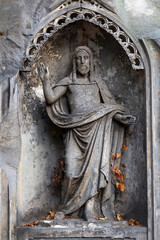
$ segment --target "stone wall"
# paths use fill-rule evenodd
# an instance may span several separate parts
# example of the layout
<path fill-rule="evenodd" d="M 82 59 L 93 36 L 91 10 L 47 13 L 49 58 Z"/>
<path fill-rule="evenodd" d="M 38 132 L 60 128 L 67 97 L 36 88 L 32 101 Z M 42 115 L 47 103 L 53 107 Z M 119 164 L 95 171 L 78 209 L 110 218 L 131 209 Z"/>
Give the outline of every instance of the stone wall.
<path fill-rule="evenodd" d="M 0 119 L 0 166 L 6 174 L 7 180 L 9 184 L 10 228 L 9 238 L 14 239 L 14 228 L 17 223 L 17 215 L 19 224 L 45 216 L 50 208 L 58 206 L 60 189 L 56 189 L 52 182 L 52 178 L 57 169 L 57 160 L 61 158 L 62 138 L 62 132 L 51 123 L 45 111 L 44 100 L 42 96 L 41 86 L 37 79 L 36 66 L 31 73 L 22 72 L 25 51 L 30 41 L 33 37 L 43 19 L 54 9 L 65 1 L 61 0 L 56 1 L 50 0 L 0 0 Z M 129 144 L 131 151 L 127 151 L 124 155 L 124 160 L 132 159 L 128 164 L 129 174 L 126 181 L 128 186 L 129 196 L 135 196 L 130 201 L 128 208 L 134 210 L 128 212 L 128 217 L 134 216 L 139 218 L 145 225 L 147 220 L 146 211 L 146 204 L 147 198 L 150 210 L 148 213 L 154 216 L 154 223 L 149 221 L 150 235 L 150 239 L 157 239 L 159 232 L 156 222 L 159 223 L 159 196 L 158 187 L 160 183 L 158 163 L 159 159 L 159 115 L 159 64 L 159 47 L 152 41 L 146 40 L 143 42 L 145 51 L 149 51 L 151 84 L 152 88 L 149 94 L 153 98 L 151 102 L 147 99 L 145 103 L 145 78 L 143 70 L 133 72 L 130 66 L 130 62 L 124 52 L 111 37 L 99 30 L 95 27 L 91 27 L 92 32 L 90 40 L 86 33 L 85 41 L 89 41 L 89 45 L 92 49 L 96 49 L 95 56 L 106 61 L 98 63 L 104 75 L 104 79 L 108 85 L 112 94 L 116 97 L 117 101 L 124 101 L 130 109 L 131 112 L 136 115 L 138 119 L 138 123 L 133 136 L 127 136 L 126 140 Z M 98 0 L 97 2 L 113 12 L 116 12 L 124 22 L 124 24 L 136 37 L 155 39 L 159 45 L 159 1 L 140 1 L 113 1 Z M 60 53 L 61 44 L 54 44 L 61 40 L 57 33 L 48 44 L 49 48 L 54 40 L 53 49 L 56 55 L 49 54 L 51 63 L 52 58 L 56 59 L 54 66 L 57 70 L 57 79 L 61 78 L 69 73 L 70 69 L 69 65 L 60 72 L 57 62 L 64 63 L 57 59 L 63 54 L 66 60 L 68 52 L 64 49 Z M 79 35 L 78 30 L 80 26 L 75 24 L 72 29 L 66 28 L 66 32 L 62 33 L 63 38 L 67 42 L 72 37 L 63 34 L 74 30 Z M 120 76 L 120 68 L 123 68 L 122 80 L 120 90 L 116 89 Z M 145 160 L 150 153 L 152 167 Z M 146 172 L 147 167 L 155 171 L 150 171 L 147 179 Z M 148 188 L 148 197 L 146 195 L 146 181 L 150 184 Z M 152 107 L 150 113 L 148 109 L 145 112 L 145 105 Z M 138 136 L 140 148 L 133 143 L 138 140 L 136 136 Z M 145 142 L 149 137 L 151 146 L 145 144 Z M 142 171 L 141 178 L 136 176 L 138 171 Z M 98 47 L 95 39 L 95 32 L 98 36 Z M 145 136 L 145 122 L 147 123 L 148 129 Z M 80 43 L 73 34 L 74 41 L 77 41 L 75 45 Z M 141 11 L 140 3 L 145 8 L 143 12 Z M 132 186 L 130 186 L 130 174 L 132 177 Z M 143 209 L 143 216 L 137 213 Z M 47 48 L 47 43 L 43 48 L 41 53 Z M 52 192 L 51 194 L 52 189 L 57 191 L 57 195 Z M 105 49 L 110 52 L 109 56 L 103 49 Z M 153 229 L 155 233 L 155 238 L 152 238 L 153 234 Z M 138 154 L 139 158 L 136 158 L 135 152 Z M 110 56 L 113 49 L 114 55 Z M 134 92 L 130 91 L 132 86 Z M 115 64 L 114 68 L 110 63 Z M 86 24 L 83 29 L 87 29 Z M 108 38 L 108 42 L 103 40 Z M 109 78 L 105 79 L 106 74 Z M 72 51 L 75 46 L 72 46 Z"/>

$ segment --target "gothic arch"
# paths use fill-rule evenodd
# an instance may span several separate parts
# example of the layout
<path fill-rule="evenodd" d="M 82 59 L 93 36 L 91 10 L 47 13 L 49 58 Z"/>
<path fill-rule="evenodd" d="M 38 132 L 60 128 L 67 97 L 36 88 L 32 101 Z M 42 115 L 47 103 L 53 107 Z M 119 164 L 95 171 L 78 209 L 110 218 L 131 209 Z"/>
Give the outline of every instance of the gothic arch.
<path fill-rule="evenodd" d="M 95 4 L 95 0 L 93 5 L 90 3 L 91 6 L 84 2 L 81 6 L 77 3 L 70 4 L 67 6 L 63 4 L 49 14 L 49 19 L 44 19 L 44 21 L 40 24 L 39 29 L 40 29 L 34 36 L 27 47 L 24 62 L 24 70 L 30 70 L 30 69 L 35 57 L 40 49 L 51 36 L 52 36 L 59 30 L 71 23 L 81 20 L 89 22 L 94 24 L 98 26 L 103 29 L 114 37 L 122 47 L 125 51 L 129 58 L 133 69 L 144 69 L 144 64 L 141 55 L 142 50 L 139 41 L 132 36 L 119 21 L 117 17 L 102 8 L 100 4 Z"/>

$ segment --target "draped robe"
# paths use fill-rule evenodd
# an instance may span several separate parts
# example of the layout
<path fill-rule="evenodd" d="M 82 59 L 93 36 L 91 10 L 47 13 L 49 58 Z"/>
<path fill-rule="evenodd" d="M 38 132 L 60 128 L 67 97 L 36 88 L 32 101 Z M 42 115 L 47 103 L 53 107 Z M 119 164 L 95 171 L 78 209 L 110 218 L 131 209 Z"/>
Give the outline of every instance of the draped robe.
<path fill-rule="evenodd" d="M 66 133 L 64 142 L 65 148 L 65 156 L 64 179 L 62 189 L 62 211 L 66 214 L 72 213 L 81 207 L 91 198 L 101 191 L 101 207 L 104 215 L 107 215 L 105 207 L 108 199 L 110 199 L 115 190 L 115 183 L 110 165 L 112 154 L 120 153 L 122 147 L 124 132 L 124 126 L 114 120 L 114 115 L 117 113 L 124 114 L 126 111 L 122 105 L 117 104 L 111 95 L 104 81 L 97 77 L 95 81 L 89 84 L 95 84 L 98 86 L 102 101 L 102 103 L 92 107 L 86 111 L 78 113 L 69 113 L 65 106 L 63 97 L 52 104 L 47 106 L 47 112 L 52 121 L 58 126 L 66 129 Z M 54 86 L 69 86 L 77 83 L 72 81 L 70 77 L 66 77 Z M 118 160 L 118 166 L 120 163 L 120 157 Z"/>

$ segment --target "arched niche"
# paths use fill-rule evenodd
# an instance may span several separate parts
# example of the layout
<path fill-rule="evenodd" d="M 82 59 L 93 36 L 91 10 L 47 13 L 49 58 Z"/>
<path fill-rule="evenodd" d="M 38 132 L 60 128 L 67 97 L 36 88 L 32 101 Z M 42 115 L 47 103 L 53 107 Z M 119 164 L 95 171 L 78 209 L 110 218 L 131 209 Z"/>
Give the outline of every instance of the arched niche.
<path fill-rule="evenodd" d="M 73 50 L 80 45 L 87 45 L 92 49 L 94 56 L 96 68 L 103 78 L 117 102 L 125 104 L 132 114 L 136 116 L 137 120 L 133 134 L 129 134 L 129 130 L 126 128 L 125 142 L 128 146 L 128 150 L 123 152 L 123 161 L 127 167 L 126 176 L 126 189 L 125 193 L 120 195 L 118 200 L 120 212 L 127 218 L 133 217 L 140 221 L 146 226 L 147 224 L 147 160 L 150 154 L 146 147 L 146 141 L 149 137 L 149 128 L 146 136 L 146 115 L 149 116 L 149 108 L 146 112 L 146 104 L 148 107 L 150 99 L 148 94 L 145 90 L 149 83 L 149 68 L 143 45 L 133 37 L 112 14 L 104 13 L 102 9 L 97 10 L 98 14 L 103 13 L 103 18 L 98 17 L 96 21 L 94 17 L 89 19 L 90 16 L 74 18 L 70 21 L 63 20 L 64 14 L 68 14 L 68 10 L 64 9 L 63 14 L 62 13 L 53 20 L 52 24 L 49 22 L 41 28 L 27 48 L 24 64 L 26 71 L 22 75 L 22 87 L 24 91 L 22 95 L 22 145 L 23 151 L 20 164 L 18 207 L 19 205 L 18 214 L 19 222 L 24 222 L 40 218 L 45 216 L 49 210 L 57 208 L 60 198 L 60 189 L 52 183 L 52 179 L 57 170 L 57 160 L 61 158 L 62 138 L 63 132 L 51 123 L 46 113 L 44 100 L 42 90 L 42 86 L 38 77 L 36 69 L 40 61 L 49 66 L 51 84 L 53 80 L 58 81 L 68 75 L 71 70 Z M 103 19 L 108 19 L 112 22 L 110 30 L 105 30 Z M 87 7 L 79 10 L 85 14 L 93 9 L 91 8 L 86 11 Z M 117 34 L 113 26 L 118 26 Z M 132 45 L 132 50 L 127 47 Z M 123 31 L 124 35 L 120 35 Z M 55 24 L 55 29 L 52 25 Z M 136 61 L 136 56 L 139 61 Z M 148 103 L 145 99 L 148 98 Z"/>

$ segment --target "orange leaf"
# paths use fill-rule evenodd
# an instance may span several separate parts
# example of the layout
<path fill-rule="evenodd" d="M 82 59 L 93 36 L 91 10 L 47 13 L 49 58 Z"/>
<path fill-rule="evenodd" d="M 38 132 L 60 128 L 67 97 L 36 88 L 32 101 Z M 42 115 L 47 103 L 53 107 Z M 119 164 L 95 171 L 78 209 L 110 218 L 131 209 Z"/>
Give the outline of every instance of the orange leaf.
<path fill-rule="evenodd" d="M 107 220 L 107 217 L 99 217 L 98 220 Z"/>
<path fill-rule="evenodd" d="M 116 171 L 115 169 L 115 174 L 120 175 L 118 176 L 122 175 L 122 174 L 121 170 L 117 169 Z"/>
<path fill-rule="evenodd" d="M 125 188 L 125 184 L 116 182 L 116 188 L 122 192 L 124 192 Z"/>
<path fill-rule="evenodd" d="M 116 159 L 115 158 L 115 154 L 112 154 L 112 160 Z"/>
<path fill-rule="evenodd" d="M 128 149 L 128 145 L 127 144 L 123 144 L 122 150 L 125 151 Z"/>
<path fill-rule="evenodd" d="M 28 226 L 33 227 L 37 225 L 38 225 L 39 221 L 39 220 L 36 221 L 31 223 L 23 224 L 22 227 L 27 227 Z"/>
<path fill-rule="evenodd" d="M 51 219 L 51 215 L 47 215 L 49 216 L 45 217 L 46 220 Z"/>
<path fill-rule="evenodd" d="M 117 220 L 120 221 L 122 220 L 122 216 L 119 214 L 117 214 L 116 217 Z"/>
<path fill-rule="evenodd" d="M 116 153 L 116 159 L 120 157 L 122 155 L 120 153 Z"/>
<path fill-rule="evenodd" d="M 129 135 L 133 134 L 133 131 L 129 131 Z"/>
<path fill-rule="evenodd" d="M 131 218 L 128 222 L 130 226 L 142 226 L 142 224 L 141 224 L 137 221 Z"/>
<path fill-rule="evenodd" d="M 125 175 L 120 175 L 115 178 L 117 179 L 115 180 L 120 181 L 124 182 L 125 180 Z"/>

